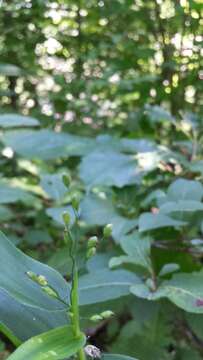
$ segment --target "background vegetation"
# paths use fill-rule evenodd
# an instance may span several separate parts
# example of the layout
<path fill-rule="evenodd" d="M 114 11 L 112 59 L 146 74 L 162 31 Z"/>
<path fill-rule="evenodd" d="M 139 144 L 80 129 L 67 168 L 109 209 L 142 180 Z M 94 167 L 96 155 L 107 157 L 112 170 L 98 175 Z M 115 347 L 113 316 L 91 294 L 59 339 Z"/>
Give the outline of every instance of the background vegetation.
<path fill-rule="evenodd" d="M 140 360 L 200 360 L 203 355 L 203 278 L 202 262 L 203 242 L 203 214 L 202 103 L 202 16 L 203 10 L 201 0 L 114 0 L 108 1 L 84 0 L 2 0 L 0 10 L 0 172 L 0 222 L 2 232 L 27 255 L 53 267 L 69 281 L 71 272 L 71 260 L 63 240 L 63 211 L 68 210 L 71 215 L 72 230 L 78 241 L 78 264 L 81 277 L 81 322 L 90 342 L 103 351 L 124 354 Z M 1 359 L 5 359 L 20 342 L 65 323 L 65 314 L 38 296 L 38 307 L 19 290 L 24 282 L 22 260 L 16 255 L 12 258 L 10 249 L 1 234 L 0 253 L 0 303 Z M 96 235 L 100 238 L 96 255 L 85 264 L 88 237 Z M 87 319 L 93 314 L 98 314 L 107 309 L 116 313 L 112 318 L 102 320 L 95 324 Z M 74 213 L 71 205 L 79 204 L 79 226 L 74 226 Z M 103 238 L 103 226 L 113 224 L 110 238 Z M 70 187 L 66 188 L 63 181 L 64 173 L 71 178 Z M 99 287 L 96 292 L 90 290 L 91 284 Z"/>

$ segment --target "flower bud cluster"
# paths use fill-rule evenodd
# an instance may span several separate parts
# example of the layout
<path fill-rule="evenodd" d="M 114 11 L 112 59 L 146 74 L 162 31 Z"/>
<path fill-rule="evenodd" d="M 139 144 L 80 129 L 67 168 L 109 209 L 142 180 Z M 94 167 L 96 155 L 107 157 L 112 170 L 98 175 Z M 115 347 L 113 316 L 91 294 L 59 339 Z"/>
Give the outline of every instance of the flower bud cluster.
<path fill-rule="evenodd" d="M 39 275 L 31 271 L 27 271 L 27 273 L 26 273 L 29 278 L 36 283 L 41 286 L 42 290 L 48 295 L 51 297 L 56 298 L 58 298 L 58 295 L 56 291 L 49 286 L 48 281 L 44 275 Z"/>
<path fill-rule="evenodd" d="M 103 321 L 101 320 L 106 320 L 112 317 L 115 314 L 112 311 L 108 310 L 105 311 L 100 314 L 96 314 L 92 316 L 91 316 L 90 320 L 94 322 Z"/>

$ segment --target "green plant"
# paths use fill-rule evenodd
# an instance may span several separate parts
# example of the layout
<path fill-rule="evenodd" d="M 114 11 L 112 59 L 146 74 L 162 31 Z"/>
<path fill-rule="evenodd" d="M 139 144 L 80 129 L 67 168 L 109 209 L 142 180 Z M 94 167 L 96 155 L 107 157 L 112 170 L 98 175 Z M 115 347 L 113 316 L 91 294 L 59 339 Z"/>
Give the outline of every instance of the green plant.
<path fill-rule="evenodd" d="M 100 349 L 104 360 L 136 358 L 143 360 L 200 360 L 203 353 L 203 294 L 202 285 L 203 229 L 202 218 L 203 150 L 201 80 L 202 0 L 138 0 L 84 1 L 68 0 L 2 0 L 0 4 L 0 200 L 0 344 L 0 357 L 22 356 L 22 351 L 29 351 L 29 357 L 36 356 L 41 341 L 47 347 L 42 352 L 48 356 L 58 356 L 45 351 L 55 351 L 56 343 L 61 357 L 77 357 L 84 347 L 91 353 Z M 83 335 L 76 337 L 79 332 L 86 335 L 87 346 Z M 64 219 L 67 225 L 63 239 Z"/>

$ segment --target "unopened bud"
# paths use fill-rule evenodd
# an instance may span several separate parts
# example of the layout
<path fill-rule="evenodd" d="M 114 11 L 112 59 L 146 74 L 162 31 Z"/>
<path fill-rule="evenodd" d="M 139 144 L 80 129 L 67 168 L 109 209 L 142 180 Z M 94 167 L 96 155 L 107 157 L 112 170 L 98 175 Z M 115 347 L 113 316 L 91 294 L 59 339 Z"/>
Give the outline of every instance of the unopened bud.
<path fill-rule="evenodd" d="M 41 275 L 40 274 L 37 278 L 37 281 L 39 285 L 43 286 L 47 286 L 48 284 L 48 282 L 45 276 Z"/>
<path fill-rule="evenodd" d="M 42 289 L 45 293 L 51 297 L 56 298 L 58 298 L 58 293 L 57 295 L 56 291 L 54 291 L 51 287 L 47 286 L 43 287 L 42 288 Z"/>
<path fill-rule="evenodd" d="M 98 240 L 97 236 L 93 236 L 88 239 L 87 247 L 90 248 L 94 247 L 98 244 Z"/>
<path fill-rule="evenodd" d="M 66 226 L 68 226 L 70 224 L 71 218 L 70 214 L 68 212 L 64 212 L 63 215 L 63 220 Z"/>
<path fill-rule="evenodd" d="M 101 317 L 104 319 L 108 319 L 114 315 L 114 312 L 113 312 L 109 310 L 105 311 L 101 313 Z"/>
<path fill-rule="evenodd" d="M 78 197 L 74 196 L 71 202 L 73 208 L 74 208 L 77 212 L 79 208 L 79 204 L 80 202 Z"/>
<path fill-rule="evenodd" d="M 111 236 L 112 232 L 112 224 L 108 224 L 104 227 L 103 232 L 103 236 L 106 238 Z"/>
<path fill-rule="evenodd" d="M 37 282 L 38 276 L 38 275 L 31 271 L 27 271 L 26 273 L 29 278 L 34 281 Z"/>
<path fill-rule="evenodd" d="M 92 321 L 94 322 L 98 322 L 104 319 L 101 317 L 103 316 L 96 314 L 90 317 L 91 322 Z"/>
<path fill-rule="evenodd" d="M 63 184 L 68 188 L 69 187 L 71 182 L 71 178 L 70 175 L 68 175 L 64 174 L 62 177 Z"/>
<path fill-rule="evenodd" d="M 94 256 L 96 252 L 96 248 L 94 247 L 92 247 L 88 249 L 87 254 L 87 259 L 89 259 Z"/>
<path fill-rule="evenodd" d="M 31 280 L 35 282 L 41 286 L 44 286 L 48 285 L 48 282 L 45 276 L 43 275 L 38 275 L 31 271 L 29 271 L 26 273 Z"/>

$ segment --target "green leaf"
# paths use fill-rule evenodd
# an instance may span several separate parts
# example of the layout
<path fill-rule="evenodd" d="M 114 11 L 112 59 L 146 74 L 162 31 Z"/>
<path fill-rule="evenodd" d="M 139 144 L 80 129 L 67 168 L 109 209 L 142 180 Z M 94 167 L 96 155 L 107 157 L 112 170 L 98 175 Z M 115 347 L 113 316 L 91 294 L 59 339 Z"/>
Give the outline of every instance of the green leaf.
<path fill-rule="evenodd" d="M 28 244 L 32 246 L 36 246 L 40 244 L 48 244 L 52 243 L 52 239 L 49 234 L 46 230 L 41 230 L 35 229 L 37 230 L 28 230 L 28 231 L 24 237 L 24 241 L 28 243 Z"/>
<path fill-rule="evenodd" d="M 41 180 L 40 184 L 41 186 L 48 195 L 53 199 L 57 201 L 60 201 L 64 199 L 64 195 L 67 193 L 67 189 L 62 180 L 62 178 L 63 174 L 46 174 L 41 176 Z"/>
<path fill-rule="evenodd" d="M 157 291 L 151 292 L 149 288 L 144 284 L 139 284 L 131 287 L 131 292 L 136 296 L 150 300 L 158 300 L 162 298 L 167 298 L 171 301 L 176 305 L 186 311 L 194 313 L 203 313 L 203 272 L 195 273 L 185 274 L 187 273 L 176 274 L 169 280 L 164 282 L 158 287 Z"/>
<path fill-rule="evenodd" d="M 151 105 L 147 104 L 145 107 L 145 112 L 150 119 L 153 123 L 167 121 L 173 121 L 175 120 L 169 112 L 161 107 L 157 105 Z"/>
<path fill-rule="evenodd" d="M 73 206 L 65 206 L 61 207 L 57 207 L 49 208 L 46 210 L 47 215 L 51 217 L 55 222 L 59 223 L 59 224 L 64 226 L 63 214 L 64 212 L 68 212 L 70 214 L 71 220 L 71 225 L 73 224 L 75 220 L 75 216 L 74 211 L 72 207 Z"/>
<path fill-rule="evenodd" d="M 73 333 L 72 327 L 67 325 L 67 326 L 57 328 L 49 331 L 37 336 L 30 339 L 18 348 L 14 353 L 10 355 L 9 360 L 22 360 L 26 359 L 33 360 L 47 360 L 45 359 L 54 360 L 58 360 L 68 358 L 76 353 L 85 345 L 86 339 L 83 333 L 77 339 Z"/>
<path fill-rule="evenodd" d="M 172 202 L 172 201 L 164 203 L 160 208 L 160 213 L 169 215 L 167 214 L 175 215 L 184 213 L 190 213 L 203 210 L 203 203 L 199 202 L 200 201 L 186 200 L 179 200 L 175 202 Z"/>
<path fill-rule="evenodd" d="M 175 263 L 170 263 L 163 265 L 163 266 L 160 271 L 159 274 L 159 276 L 164 276 L 172 273 L 176 271 L 180 270 L 180 265 Z"/>
<path fill-rule="evenodd" d="M 160 213 L 156 214 L 148 213 L 144 213 L 140 215 L 138 223 L 139 223 L 139 230 L 140 232 L 149 231 L 160 228 L 169 227 L 173 227 L 177 228 L 183 226 L 184 226 L 188 223 L 187 222 L 173 219 L 166 215 Z"/>
<path fill-rule="evenodd" d="M 120 255 L 122 256 L 112 257 L 109 262 L 109 267 L 112 269 L 120 266 L 126 264 L 134 264 L 136 263 L 134 257 L 129 256 L 125 255 Z"/>
<path fill-rule="evenodd" d="M 144 360 L 154 359 L 159 360 L 170 360 L 167 349 L 171 343 L 171 330 L 168 321 L 168 309 L 163 304 L 151 303 L 145 300 L 137 299 L 132 305 L 131 312 L 133 319 L 127 322 L 121 329 L 120 333 L 114 341 L 110 348 L 112 352 L 118 351 L 117 352 L 131 356 L 135 356 L 139 359 Z"/>
<path fill-rule="evenodd" d="M 31 159 L 37 158 L 45 160 L 56 159 L 59 157 L 76 156 L 82 156 L 89 152 L 94 145 L 94 140 L 87 138 L 73 135 L 65 133 L 57 133 L 53 131 L 46 129 L 37 131 L 31 130 L 23 130 L 9 131 L 4 134 L 2 140 L 5 145 L 10 147 L 16 152 L 20 155 L 26 158 Z"/>
<path fill-rule="evenodd" d="M 141 169 L 137 167 L 137 162 L 134 156 L 130 155 L 126 155 L 118 152 L 110 151 L 106 151 L 100 152 L 96 151 L 84 157 L 79 167 L 80 175 L 81 179 L 85 182 L 86 186 L 90 187 L 90 188 L 98 185 L 113 186 L 122 187 L 126 185 L 133 184 L 139 184 L 143 175 Z"/>
<path fill-rule="evenodd" d="M 85 197 L 81 203 L 81 216 L 84 221 L 89 225 L 93 226 L 98 225 L 103 226 L 109 223 L 111 223 L 113 227 L 112 235 L 115 240 L 119 242 L 120 238 L 137 225 L 137 219 L 129 219 L 122 216 L 118 213 L 112 203 L 111 198 L 105 195 L 99 196 L 94 194 L 90 194 Z"/>
<path fill-rule="evenodd" d="M 79 291 L 80 305 L 85 305 L 102 302 L 113 299 L 119 298 L 123 296 L 129 295 L 130 291 L 129 290 L 130 286 L 141 282 L 139 278 L 134 274 L 130 272 L 123 270 L 117 270 L 111 271 L 107 269 L 100 269 L 102 270 L 97 270 L 88 274 L 81 276 L 79 280 Z"/>
<path fill-rule="evenodd" d="M 0 272 L 0 288 L 8 293 L 12 297 L 23 304 L 45 309 L 50 310 L 63 310 L 66 306 L 57 299 L 52 298 L 45 294 L 41 287 L 30 279 L 27 274 L 27 271 L 31 271 L 39 275 L 44 275 L 47 279 L 50 286 L 57 291 L 62 299 L 68 302 L 69 289 L 68 285 L 61 275 L 51 268 L 25 255 L 12 244 L 4 234 L 0 232 L 1 253 Z"/>
<path fill-rule="evenodd" d="M 22 76 L 24 72 L 23 71 L 22 69 L 15 65 L 11 64 L 6 64 L 0 63 L 0 74 L 11 77 L 14 76 L 12 77 L 17 77 Z"/>
<path fill-rule="evenodd" d="M 197 201 L 201 201 L 201 200 L 203 196 L 203 187 L 201 183 L 197 181 L 191 180 L 189 180 L 181 178 L 173 182 L 169 187 L 167 193 L 167 197 L 166 201 L 188 200 Z"/>
<path fill-rule="evenodd" d="M 2 222 L 11 220 L 14 216 L 13 212 L 7 207 L 3 205 L 1 206 L 0 207 L 0 221 Z"/>
<path fill-rule="evenodd" d="M 21 189 L 21 188 L 9 185 L 6 184 L 6 181 L 0 181 L 0 204 L 6 204 L 18 202 L 22 202 L 28 204 L 34 203 L 33 202 L 35 198 L 33 195 L 25 190 Z"/>
<path fill-rule="evenodd" d="M 9 329 L 16 337 L 22 341 L 26 341 L 31 337 L 54 328 L 60 326 L 67 324 L 67 316 L 66 311 L 49 311 L 33 307 L 23 305 L 19 302 L 14 299 L 5 292 L 1 290 L 0 293 L 0 323 L 5 327 Z"/>
<path fill-rule="evenodd" d="M 133 232 L 132 234 L 122 237 L 120 243 L 122 248 L 129 257 L 134 259 L 134 263 L 143 267 L 149 270 L 151 270 L 152 265 L 151 262 L 150 255 L 151 243 L 151 239 L 148 237 L 141 237 L 139 233 L 137 232 Z"/>
<path fill-rule="evenodd" d="M 28 127 L 37 126 L 39 125 L 39 121 L 37 119 L 27 116 L 20 115 L 10 113 L 12 114 L 8 114 L 0 115 L 0 127 L 4 128 L 19 127 Z"/>

